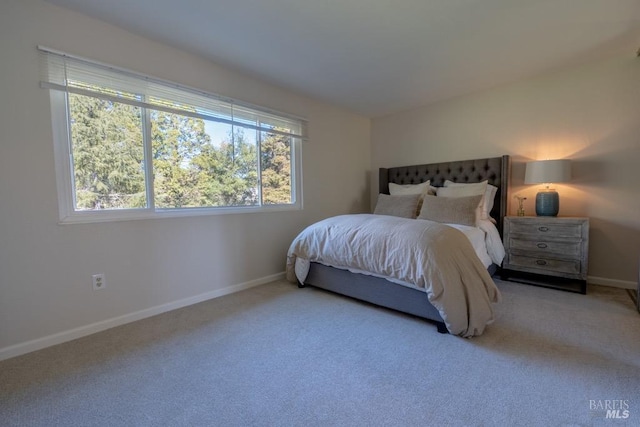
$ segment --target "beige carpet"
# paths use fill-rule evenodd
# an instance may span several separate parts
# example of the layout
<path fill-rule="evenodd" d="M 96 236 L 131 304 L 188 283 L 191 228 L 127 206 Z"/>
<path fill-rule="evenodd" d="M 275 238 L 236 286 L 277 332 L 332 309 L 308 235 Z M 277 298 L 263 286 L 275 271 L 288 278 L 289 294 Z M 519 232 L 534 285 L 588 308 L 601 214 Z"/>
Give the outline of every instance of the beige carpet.
<path fill-rule="evenodd" d="M 276 282 L 124 326 L 0 363 L 0 426 L 163 426 L 318 425 L 481 426 L 640 425 L 640 316 L 625 290 L 591 286 L 586 296 L 513 283 L 498 282 L 505 300 L 496 306 L 497 320 L 482 336 L 469 340 L 437 333 L 434 326 L 421 320 L 311 288 L 301 289 L 285 282 Z M 604 402 L 626 404 L 628 419 L 605 419 Z"/>

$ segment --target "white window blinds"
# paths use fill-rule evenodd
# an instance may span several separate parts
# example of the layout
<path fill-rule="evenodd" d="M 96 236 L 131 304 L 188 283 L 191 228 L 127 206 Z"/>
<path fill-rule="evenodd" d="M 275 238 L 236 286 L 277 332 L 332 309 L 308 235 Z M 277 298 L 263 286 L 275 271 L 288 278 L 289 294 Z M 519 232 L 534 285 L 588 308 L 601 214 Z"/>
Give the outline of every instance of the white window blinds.
<path fill-rule="evenodd" d="M 78 57 L 39 46 L 41 58 L 41 86 L 45 88 L 112 100 L 117 102 L 193 117 L 305 140 L 307 139 L 307 121 L 301 118 L 273 111 L 170 82 Z"/>

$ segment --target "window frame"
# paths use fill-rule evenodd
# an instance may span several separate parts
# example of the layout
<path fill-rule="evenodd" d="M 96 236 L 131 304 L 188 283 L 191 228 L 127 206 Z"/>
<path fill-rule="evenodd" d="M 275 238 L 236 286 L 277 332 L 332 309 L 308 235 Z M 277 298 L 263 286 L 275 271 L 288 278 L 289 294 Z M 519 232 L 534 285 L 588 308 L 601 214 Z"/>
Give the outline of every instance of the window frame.
<path fill-rule="evenodd" d="M 72 139 L 69 107 L 68 92 L 59 90 L 49 90 L 54 150 L 55 165 L 59 212 L 59 223 L 64 224 L 121 221 L 126 220 L 182 217 L 247 213 L 303 210 L 302 161 L 302 138 L 291 137 L 291 169 L 290 173 L 292 202 L 285 204 L 264 204 L 261 196 L 258 204 L 251 206 L 164 208 L 156 208 L 154 199 L 152 150 L 149 115 L 150 111 L 148 107 L 143 107 L 142 131 L 147 201 L 147 208 L 124 209 L 80 210 L 75 209 L 74 168 L 72 157 Z M 263 193 L 260 160 L 258 152 L 259 192 Z M 301 120 L 301 125 L 306 127 L 306 121 Z"/>

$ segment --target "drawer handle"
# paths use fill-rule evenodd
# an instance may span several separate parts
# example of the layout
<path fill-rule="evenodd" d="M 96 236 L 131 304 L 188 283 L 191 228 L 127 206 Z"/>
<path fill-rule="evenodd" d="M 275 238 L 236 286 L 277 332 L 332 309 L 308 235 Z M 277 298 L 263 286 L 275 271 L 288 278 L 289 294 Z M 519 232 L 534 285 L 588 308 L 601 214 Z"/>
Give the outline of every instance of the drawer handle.
<path fill-rule="evenodd" d="M 545 226 L 542 226 L 537 229 L 542 232 L 546 232 L 549 231 L 549 228 Z"/>
<path fill-rule="evenodd" d="M 537 247 L 543 249 L 548 247 L 549 246 L 545 243 L 537 243 Z"/>
<path fill-rule="evenodd" d="M 536 260 L 536 264 L 542 266 L 547 265 L 547 261 L 543 260 Z"/>

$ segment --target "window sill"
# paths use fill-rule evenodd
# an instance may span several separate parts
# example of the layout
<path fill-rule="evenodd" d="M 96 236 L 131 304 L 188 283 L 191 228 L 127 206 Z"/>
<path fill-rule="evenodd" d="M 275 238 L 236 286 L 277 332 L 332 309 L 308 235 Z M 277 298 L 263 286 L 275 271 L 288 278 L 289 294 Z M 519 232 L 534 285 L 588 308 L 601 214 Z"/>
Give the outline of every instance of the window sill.
<path fill-rule="evenodd" d="M 251 207 L 234 207 L 212 208 L 189 208 L 173 210 L 173 209 L 164 210 L 160 209 L 156 210 L 141 210 L 81 211 L 66 215 L 62 213 L 58 224 L 62 225 L 92 223 L 125 221 L 148 219 L 175 218 L 186 217 L 209 216 L 236 214 L 258 213 L 291 211 L 302 210 L 302 206 L 298 204 L 290 205 L 259 206 Z"/>

